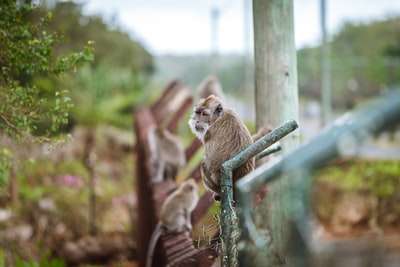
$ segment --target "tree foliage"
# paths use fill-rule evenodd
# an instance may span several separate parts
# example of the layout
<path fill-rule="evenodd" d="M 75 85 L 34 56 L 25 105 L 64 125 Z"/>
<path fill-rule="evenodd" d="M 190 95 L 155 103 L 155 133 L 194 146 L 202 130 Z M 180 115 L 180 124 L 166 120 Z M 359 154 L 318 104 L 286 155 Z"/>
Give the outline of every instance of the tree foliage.
<path fill-rule="evenodd" d="M 142 45 L 117 27 L 106 23 L 101 17 L 84 15 L 82 11 L 82 5 L 73 2 L 45 1 L 41 8 L 28 5 L 17 6 L 14 1 L 2 7 L 0 11 L 0 66 L 2 71 L 0 81 L 0 101 L 5 104 L 0 106 L 0 129 L 15 137 L 20 137 L 32 133 L 37 137 L 33 138 L 39 141 L 54 133 L 62 127 L 71 127 L 62 125 L 72 121 L 86 123 L 100 122 L 103 118 L 99 111 L 111 115 L 110 122 L 121 114 L 103 110 L 115 95 L 120 98 L 122 94 L 140 93 L 142 83 L 154 68 L 152 56 Z M 93 63 L 83 68 L 76 68 L 81 64 L 89 61 Z M 116 108 L 125 110 L 126 105 L 133 104 L 122 100 L 123 107 Z M 75 72 L 66 79 L 60 79 L 71 71 Z M 87 40 L 94 40 L 89 45 Z M 133 99 L 132 95 L 127 98 Z"/>
<path fill-rule="evenodd" d="M 103 65 L 108 65 L 120 69 L 130 69 L 132 73 L 145 72 L 150 75 L 154 68 L 152 55 L 137 41 L 132 39 L 129 34 L 123 31 L 116 26 L 109 25 L 112 23 L 106 23 L 100 16 L 89 16 L 82 13 L 82 5 L 71 1 L 58 1 L 53 7 L 49 7 L 54 17 L 49 26 L 54 30 L 61 30 L 69 39 L 57 48 L 61 53 L 65 53 L 66 51 L 77 50 L 89 40 L 94 40 L 95 51 L 94 52 L 95 60 L 92 66 L 97 67 Z"/>
<path fill-rule="evenodd" d="M 127 128 L 132 127 L 131 116 L 132 106 L 142 99 L 144 85 L 154 68 L 153 58 L 143 45 L 112 23 L 105 21 L 101 16 L 84 14 L 82 10 L 83 5 L 68 1 L 66 2 L 57 2 L 53 5 L 47 5 L 53 15 L 53 19 L 49 26 L 53 30 L 61 30 L 69 39 L 57 47 L 58 54 L 64 54 L 68 51 L 75 50 L 84 45 L 87 39 L 94 41 L 94 63 L 79 69 L 71 79 L 64 79 L 61 83 L 61 87 L 69 89 L 74 106 L 70 114 L 70 125 L 65 129 L 68 130 L 75 123 L 89 125 L 108 123 L 120 127 Z M 44 87 L 52 87 L 55 83 L 59 85 L 58 81 L 40 80 Z"/>
<path fill-rule="evenodd" d="M 400 17 L 391 17 L 384 20 L 365 23 L 345 23 L 339 32 L 333 36 L 330 45 L 331 67 L 331 85 L 334 104 L 338 107 L 347 107 L 351 108 L 355 102 L 375 95 L 384 89 L 400 83 L 400 73 L 398 70 L 400 67 L 400 32 L 398 31 L 400 24 Z M 299 85 L 300 93 L 304 95 L 319 98 L 321 70 L 320 47 L 302 49 L 298 53 L 299 77 Z"/>
<path fill-rule="evenodd" d="M 66 91 L 59 88 L 51 88 L 46 91 L 32 81 L 34 76 L 43 76 L 57 78 L 75 70 L 80 64 L 93 61 L 92 47 L 88 42 L 80 52 L 76 52 L 63 56 L 57 56 L 56 47 L 65 40 L 63 35 L 57 32 L 49 30 L 48 26 L 52 18 L 52 12 L 44 12 L 42 16 L 34 17 L 39 8 L 28 4 L 18 5 L 12 1 L 7 4 L 3 4 L 0 8 L 0 108 L 0 130 L 13 137 L 19 138 L 28 136 L 37 126 L 41 122 L 45 120 L 50 122 L 49 128 L 44 133 L 42 137 L 46 138 L 58 129 L 61 124 L 65 124 L 68 120 L 69 110 L 72 106 L 71 99 Z M 38 136 L 35 140 L 42 140 Z"/>

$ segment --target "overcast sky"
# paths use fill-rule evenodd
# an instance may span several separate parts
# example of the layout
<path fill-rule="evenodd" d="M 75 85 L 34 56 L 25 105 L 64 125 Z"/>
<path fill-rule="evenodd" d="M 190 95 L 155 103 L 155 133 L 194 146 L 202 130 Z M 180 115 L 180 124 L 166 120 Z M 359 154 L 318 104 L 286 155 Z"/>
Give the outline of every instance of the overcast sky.
<path fill-rule="evenodd" d="M 113 17 L 116 23 L 134 38 L 142 42 L 150 52 L 157 55 L 169 53 L 179 54 L 208 53 L 211 49 L 211 8 L 218 8 L 220 12 L 218 31 L 218 49 L 219 53 L 243 52 L 245 47 L 244 32 L 244 0 L 202 0 L 196 1 L 178 0 L 79 0 L 85 3 L 85 13 L 103 15 L 109 22 Z M 331 35 L 337 32 L 345 21 L 363 22 L 386 17 L 390 15 L 400 15 L 400 0 L 327 0 L 327 24 L 328 30 Z M 297 48 L 318 44 L 320 38 L 320 31 L 319 0 L 294 0 L 295 39 Z M 250 18 L 250 47 L 252 44 L 252 22 Z"/>

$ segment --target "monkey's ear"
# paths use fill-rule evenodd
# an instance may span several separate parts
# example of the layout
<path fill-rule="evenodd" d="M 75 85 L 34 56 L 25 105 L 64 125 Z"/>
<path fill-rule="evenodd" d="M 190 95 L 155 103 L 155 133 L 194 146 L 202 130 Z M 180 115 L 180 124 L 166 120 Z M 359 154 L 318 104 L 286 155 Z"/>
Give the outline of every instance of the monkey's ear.
<path fill-rule="evenodd" d="M 223 112 L 223 108 L 221 104 L 218 104 L 216 108 L 216 112 L 220 114 Z"/>

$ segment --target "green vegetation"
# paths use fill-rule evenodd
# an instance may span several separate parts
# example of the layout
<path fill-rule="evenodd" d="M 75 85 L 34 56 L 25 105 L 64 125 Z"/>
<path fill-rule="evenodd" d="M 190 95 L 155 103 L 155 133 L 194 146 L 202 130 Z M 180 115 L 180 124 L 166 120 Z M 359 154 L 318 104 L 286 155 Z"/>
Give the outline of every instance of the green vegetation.
<path fill-rule="evenodd" d="M 338 33 L 332 37 L 330 44 L 331 70 L 331 81 L 333 101 L 335 106 L 341 108 L 352 108 L 357 102 L 376 95 L 382 90 L 400 83 L 400 74 L 397 70 L 400 66 L 400 35 L 398 28 L 400 21 L 400 17 L 391 17 L 385 20 L 359 24 L 346 23 Z M 320 47 L 301 49 L 298 53 L 299 91 L 304 96 L 320 99 L 320 80 L 321 74 Z"/>
<path fill-rule="evenodd" d="M 124 128 L 132 128 L 131 116 L 132 109 L 136 104 L 145 102 L 148 96 L 144 92 L 147 82 L 154 69 L 153 58 L 139 42 L 131 39 L 129 35 L 116 27 L 107 24 L 102 18 L 95 16 L 87 16 L 82 13 L 82 5 L 72 2 L 57 2 L 51 10 L 54 19 L 48 27 L 60 30 L 71 39 L 57 48 L 60 54 L 73 50 L 85 43 L 87 39 L 94 41 L 94 63 L 79 69 L 72 78 L 60 82 L 61 86 L 69 91 L 74 105 L 70 115 L 71 124 L 82 124 L 86 125 L 109 124 Z M 53 86 L 53 83 L 47 83 L 48 86 Z"/>
<path fill-rule="evenodd" d="M 313 187 L 311 201 L 312 210 L 321 223 L 325 225 L 326 229 L 333 235 L 360 236 L 367 235 L 374 232 L 385 235 L 398 234 L 400 219 L 398 205 L 400 198 L 400 182 L 399 178 L 400 168 L 398 160 L 378 160 L 356 159 L 347 159 L 345 160 L 336 160 L 330 163 L 316 172 Z"/>
<path fill-rule="evenodd" d="M 31 258 L 27 260 L 25 260 L 21 259 L 18 255 L 15 255 L 15 267 L 65 267 L 66 263 L 61 259 L 50 259 L 50 257 L 48 254 L 44 254 L 41 258 L 39 262 L 36 262 L 35 260 Z"/>
<path fill-rule="evenodd" d="M 134 106 L 146 100 L 147 95 L 142 93 L 145 87 L 146 79 L 142 74 L 133 74 L 129 69 L 122 69 L 115 72 L 105 65 L 94 68 L 86 66 L 77 72 L 75 79 L 71 79 L 63 83 L 66 88 L 71 91 L 71 96 L 75 106 L 71 111 L 71 117 L 74 122 L 81 125 L 85 125 L 108 124 L 127 129 L 132 128 L 132 111 Z"/>
<path fill-rule="evenodd" d="M 132 126 L 132 109 L 137 105 L 144 105 L 157 93 L 149 86 L 155 67 L 152 56 L 145 47 L 116 26 L 106 22 L 100 17 L 83 15 L 81 4 L 65 1 L 50 1 L 47 8 L 28 5 L 17 6 L 20 1 L 7 1 L 0 9 L 0 207 L 11 213 L 11 218 L 1 222 L 0 227 L 5 236 L 21 224 L 32 230 L 31 236 L 21 243 L 15 237 L 12 244 L 0 237 L 0 266 L 47 266 L 52 267 L 65 266 L 65 262 L 49 257 L 48 250 L 55 252 L 67 241 L 74 241 L 88 234 L 89 187 L 90 172 L 85 164 L 89 152 L 95 153 L 94 178 L 98 230 L 99 234 L 122 232 L 125 236 L 129 229 L 134 206 L 131 202 L 133 168 L 135 160 L 132 155 L 131 131 L 109 133 L 110 126 L 130 130 Z M 333 84 L 335 103 L 357 96 L 359 100 L 375 94 L 385 85 L 399 83 L 400 74 L 394 71 L 400 59 L 400 38 L 396 26 L 400 19 L 392 18 L 385 21 L 362 25 L 347 24 L 332 40 Z M 317 183 L 333 183 L 342 191 L 360 190 L 369 191 L 380 198 L 394 199 L 399 186 L 398 174 L 400 170 L 397 162 L 353 160 L 329 166 L 317 173 Z M 210 72 L 210 59 L 204 56 L 184 57 L 167 56 L 156 60 L 160 67 L 157 78 L 161 89 L 174 78 L 182 78 L 184 82 L 193 88 Z M 319 79 L 319 48 L 310 48 L 299 51 L 299 77 L 301 94 L 312 97 L 318 97 Z M 218 74 L 225 91 L 238 95 L 252 96 L 242 89 L 252 87 L 244 83 L 244 61 L 242 56 L 221 56 Z M 70 142 L 63 152 L 59 146 L 50 145 L 50 150 L 43 153 L 46 147 L 33 145 L 31 141 L 46 142 L 59 137 L 60 132 L 69 133 L 73 131 L 75 140 Z M 187 125 L 187 118 L 180 123 L 178 130 L 182 135 L 186 144 L 194 138 Z M 201 157 L 200 151 L 189 164 L 188 168 L 180 173 L 179 179 L 188 174 Z M 204 221 L 203 225 L 214 225 L 215 221 L 211 219 L 218 208 L 216 204 L 209 212 L 209 220 Z M 94 144 L 90 151 L 86 135 L 93 131 Z M 16 186 L 17 202 L 11 203 L 11 186 Z M 39 207 L 42 200 L 49 201 L 50 205 L 47 210 Z M 196 229 L 200 236 L 204 229 Z"/>
<path fill-rule="evenodd" d="M 12 166 L 11 167 L 11 163 L 10 159 L 12 158 L 12 153 L 9 149 L 5 148 L 2 148 L 0 151 L 0 197 L 6 193 L 4 191 L 3 193 L 3 188 L 7 185 L 7 181 L 6 177 L 7 177 L 10 170 Z"/>
<path fill-rule="evenodd" d="M 360 24 L 346 23 L 337 33 L 332 36 L 330 44 L 331 74 L 331 85 L 334 108 L 350 108 L 367 98 L 377 95 L 383 89 L 400 84 L 400 72 L 396 70 L 400 69 L 400 36 L 399 29 L 400 17 L 397 16 L 378 21 Z M 158 69 L 157 67 L 156 77 L 165 81 L 178 77 L 182 78 L 185 82 L 193 88 L 207 75 L 211 73 L 211 55 L 178 56 L 168 55 L 156 58 Z M 301 97 L 306 97 L 320 100 L 321 72 L 321 48 L 319 46 L 301 49 L 297 52 L 299 92 Z M 239 97 L 250 95 L 249 99 L 253 102 L 252 93 L 248 88 L 253 88 L 253 82 L 245 83 L 244 57 L 240 55 L 219 55 L 217 74 L 225 91 Z M 251 63 L 247 62 L 246 66 L 250 72 L 250 78 L 253 71 Z"/>
<path fill-rule="evenodd" d="M 53 30 L 61 31 L 70 38 L 58 48 L 60 54 L 76 49 L 86 43 L 88 39 L 93 40 L 95 49 L 94 54 L 95 59 L 92 65 L 95 68 L 99 66 L 109 66 L 109 70 L 114 70 L 110 73 L 116 73 L 120 70 L 126 69 L 130 70 L 132 74 L 142 72 L 147 74 L 151 74 L 154 68 L 152 56 L 147 51 L 139 42 L 132 39 L 128 34 L 117 27 L 106 23 L 101 17 L 95 16 L 87 16 L 82 13 L 82 5 L 71 1 L 57 1 L 53 7 L 49 6 L 51 12 L 54 18 L 49 26 Z"/>
<path fill-rule="evenodd" d="M 28 134 L 37 129 L 37 124 L 45 120 L 50 123 L 43 133 L 45 137 L 57 131 L 60 125 L 68 122 L 68 112 L 72 105 L 68 92 L 57 87 L 45 91 L 32 81 L 34 76 L 61 77 L 83 63 L 93 61 L 92 48 L 87 42 L 82 51 L 63 56 L 58 56 L 55 51 L 55 47 L 61 43 L 63 36 L 56 32 L 49 30 L 48 25 L 53 15 L 49 11 L 34 19 L 33 14 L 38 9 L 28 4 L 19 6 L 13 1 L 9 1 L 0 7 L 0 26 L 1 30 L 0 39 L 0 64 L 1 68 L 0 81 L 0 103 L 0 130 L 13 137 L 19 138 Z"/>
<path fill-rule="evenodd" d="M 132 126 L 132 109 L 137 103 L 141 104 L 152 96 L 152 92 L 144 91 L 154 68 L 152 57 L 143 46 L 117 27 L 108 24 L 100 17 L 83 15 L 80 4 L 62 1 L 44 1 L 49 6 L 36 6 L 11 0 L 0 6 L 0 204 L 0 209 L 11 216 L 1 222 L 0 249 L 0 266 L 66 266 L 65 262 L 51 258 L 47 251 L 56 256 L 66 241 L 73 241 L 89 234 L 89 196 L 92 189 L 96 197 L 96 222 L 99 234 L 111 233 L 126 234 L 129 230 L 132 183 L 132 165 L 131 145 L 132 133 L 128 131 L 129 141 L 125 137 L 125 132 L 115 130 L 114 126 L 130 130 Z M 89 188 L 90 172 L 85 164 L 88 132 L 94 132 L 95 143 L 89 152 L 95 154 L 94 186 Z M 69 140 L 68 146 L 61 146 L 67 140 L 60 137 L 62 133 L 74 134 L 75 140 Z M 29 234 L 21 241 L 17 233 L 21 225 Z"/>
<path fill-rule="evenodd" d="M 132 123 L 126 114 L 131 113 L 132 106 L 143 99 L 140 94 L 154 68 L 152 57 L 140 43 L 131 39 L 128 34 L 109 26 L 99 17 L 82 15 L 82 6 L 73 2 L 57 2 L 48 10 L 26 4 L 19 7 L 12 1 L 0 8 L 0 25 L 3 30 L 0 36 L 0 61 L 1 71 L 0 84 L 1 88 L 0 97 L 2 104 L 0 108 L 0 129 L 14 137 L 22 137 L 34 133 L 34 140 L 41 141 L 57 132 L 62 125 L 70 124 L 61 128 L 67 131 L 76 123 L 87 123 L 92 124 L 109 123 L 128 128 Z M 93 62 L 93 64 L 77 68 L 87 62 Z M 73 53 L 69 52 L 83 49 L 82 51 Z"/>
<path fill-rule="evenodd" d="M 400 187 L 400 182 L 399 178 L 400 170 L 400 166 L 398 160 L 369 160 L 353 159 L 355 160 L 337 161 L 317 172 L 316 181 L 325 182 L 332 182 L 342 190 L 346 191 L 355 190 L 366 190 L 379 197 L 392 196 Z"/>
<path fill-rule="evenodd" d="M 18 165 L 18 201 L 11 206 L 8 194 L 0 194 L 0 206 L 2 211 L 9 211 L 12 217 L 7 220 L 0 221 L 0 245 L 4 247 L 3 266 L 62 266 L 63 261 L 57 261 L 46 257 L 45 251 L 50 251 L 52 255 L 59 255 L 60 250 L 67 241 L 73 242 L 88 235 L 89 225 L 89 198 L 90 192 L 89 183 L 90 173 L 86 167 L 84 159 L 83 137 L 77 134 L 75 140 L 70 142 L 67 147 L 53 147 L 47 157 L 40 156 L 34 160 L 22 161 Z M 97 215 L 95 219 L 99 236 L 118 235 L 125 235 L 130 231 L 131 219 L 129 211 L 132 207 L 131 202 L 133 188 L 132 179 L 134 170 L 132 154 L 114 143 L 110 143 L 110 129 L 103 127 L 96 127 L 95 137 L 97 141 L 94 148 L 96 155 L 94 179 L 95 180 L 96 210 Z M 20 226 L 24 226 L 26 230 L 32 229 L 31 236 L 21 241 L 13 234 Z M 26 152 L 24 148 L 30 148 L 22 146 L 15 151 L 15 155 Z M 85 133 L 85 129 L 81 129 L 82 133 Z M 119 135 L 114 133 L 114 137 Z"/>
<path fill-rule="evenodd" d="M 73 2 L 54 2 L 48 11 L 42 7 L 26 4 L 20 6 L 14 1 L 10 1 L 0 7 L 0 63 L 1 70 L 0 79 L 0 133 L 22 141 L 31 140 L 38 142 L 48 142 L 61 133 L 69 133 L 75 124 L 95 126 L 101 124 L 108 124 L 128 129 L 132 127 L 132 110 L 135 104 L 145 101 L 150 94 L 143 92 L 153 68 L 152 57 L 140 43 L 131 39 L 128 34 L 108 25 L 99 17 L 82 15 L 82 6 Z M 7 184 L 12 167 L 27 159 L 23 153 L 16 154 L 3 140 L 0 152 L 0 182 L 2 190 Z M 81 49 L 81 52 L 70 52 Z"/>

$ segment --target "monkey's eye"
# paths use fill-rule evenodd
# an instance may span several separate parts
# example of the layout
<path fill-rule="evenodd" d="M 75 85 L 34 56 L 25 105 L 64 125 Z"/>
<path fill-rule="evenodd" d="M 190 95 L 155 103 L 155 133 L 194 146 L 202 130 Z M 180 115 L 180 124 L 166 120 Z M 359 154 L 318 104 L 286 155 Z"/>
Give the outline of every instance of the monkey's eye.
<path fill-rule="evenodd" d="M 195 112 L 197 115 L 204 116 L 208 116 L 209 115 L 208 112 L 204 111 L 201 111 L 199 110 Z"/>

